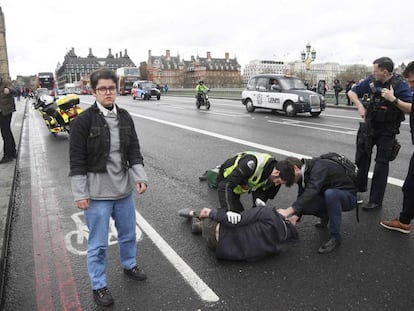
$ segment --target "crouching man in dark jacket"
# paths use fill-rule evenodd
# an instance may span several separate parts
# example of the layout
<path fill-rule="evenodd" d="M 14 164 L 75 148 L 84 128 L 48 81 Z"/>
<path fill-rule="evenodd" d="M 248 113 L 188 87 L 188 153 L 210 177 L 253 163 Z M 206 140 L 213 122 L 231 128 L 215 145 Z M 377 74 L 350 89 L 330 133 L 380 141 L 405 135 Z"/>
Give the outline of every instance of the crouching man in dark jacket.
<path fill-rule="evenodd" d="M 278 167 L 291 166 L 295 174 L 295 181 L 299 187 L 299 192 L 297 200 L 293 203 L 291 207 L 284 209 L 278 209 L 279 213 L 286 217 L 290 217 L 291 220 L 297 219 L 302 215 L 313 215 L 321 218 L 321 222 L 316 225 L 318 227 L 326 227 L 329 223 L 330 239 L 318 249 L 318 253 L 323 254 L 332 252 L 341 242 L 340 230 L 342 211 L 348 211 L 357 207 L 356 189 L 355 185 L 350 176 L 347 175 L 343 167 L 339 164 L 331 160 L 319 158 L 305 159 L 290 158 L 278 163 Z"/>
<path fill-rule="evenodd" d="M 202 219 L 202 235 L 208 247 L 216 251 L 216 257 L 219 259 L 232 260 L 242 260 L 255 261 L 268 255 L 279 254 L 287 241 L 298 240 L 298 233 L 295 226 L 287 219 L 278 213 L 275 208 L 267 206 L 261 206 L 253 209 L 249 209 L 244 211 L 239 214 L 231 211 L 226 211 L 222 209 L 215 209 L 203 208 L 196 216 Z M 188 216 L 190 217 L 195 216 L 194 213 L 189 211 Z M 179 214 L 183 217 L 183 212 Z"/>

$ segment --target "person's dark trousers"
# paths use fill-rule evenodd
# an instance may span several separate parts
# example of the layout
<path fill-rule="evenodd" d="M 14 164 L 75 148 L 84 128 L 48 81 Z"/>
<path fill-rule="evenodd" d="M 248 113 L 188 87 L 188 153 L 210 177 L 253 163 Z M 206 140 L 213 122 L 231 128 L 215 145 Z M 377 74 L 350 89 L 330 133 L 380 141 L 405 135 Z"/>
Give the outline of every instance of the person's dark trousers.
<path fill-rule="evenodd" d="M 16 147 L 15 142 L 10 126 L 11 125 L 12 113 L 8 114 L 9 115 L 3 116 L 0 112 L 0 121 L 1 133 L 4 143 L 4 156 L 7 157 L 16 157 Z"/>
<path fill-rule="evenodd" d="M 335 92 L 335 105 L 338 105 L 339 101 L 339 92 Z"/>
<path fill-rule="evenodd" d="M 347 105 L 351 105 L 351 101 L 348 95 L 346 95 L 347 99 Z"/>
<path fill-rule="evenodd" d="M 367 188 L 368 176 L 371 161 L 372 147 L 376 144 L 377 150 L 374 169 L 371 186 L 369 202 L 370 202 L 382 205 L 383 200 L 386 188 L 389 171 L 389 163 L 390 151 L 394 143 L 395 135 L 390 131 L 386 129 L 380 129 L 373 132 L 372 145 L 370 149 L 361 147 L 357 145 L 356 158 L 355 162 L 358 168 L 357 181 L 358 190 L 363 192 Z"/>
<path fill-rule="evenodd" d="M 307 215 L 313 215 L 322 218 L 329 218 L 329 226 L 330 234 L 337 239 L 341 238 L 340 237 L 340 229 L 343 211 L 348 211 L 353 209 L 357 207 L 357 202 L 356 195 L 351 192 L 346 190 L 336 189 L 328 189 L 323 193 L 325 194 L 317 196 L 310 204 L 308 204 L 302 214 Z"/>
<path fill-rule="evenodd" d="M 399 218 L 400 222 L 404 224 L 410 224 L 411 220 L 414 219 L 414 153 L 411 158 L 408 172 L 402 188 L 403 196 L 403 208 Z"/>
<path fill-rule="evenodd" d="M 241 212 L 245 209 L 240 201 L 240 195 L 235 194 L 232 190 L 231 192 L 227 191 L 228 184 L 225 179 L 222 179 L 222 180 L 218 182 L 217 188 L 219 200 L 220 208 L 222 208 L 226 210 L 228 210 L 228 205 L 230 204 L 234 207 L 231 211 L 237 212 Z"/>

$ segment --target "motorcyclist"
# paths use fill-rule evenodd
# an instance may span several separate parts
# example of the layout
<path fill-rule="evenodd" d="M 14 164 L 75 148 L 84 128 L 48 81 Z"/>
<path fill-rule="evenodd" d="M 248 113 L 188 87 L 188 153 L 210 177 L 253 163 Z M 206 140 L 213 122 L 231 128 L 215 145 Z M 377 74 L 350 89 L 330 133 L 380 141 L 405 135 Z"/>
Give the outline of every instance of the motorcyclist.
<path fill-rule="evenodd" d="M 196 97 L 198 102 L 203 102 L 203 97 L 204 93 L 208 92 L 209 90 L 209 88 L 204 84 L 203 80 L 200 80 L 196 86 Z"/>

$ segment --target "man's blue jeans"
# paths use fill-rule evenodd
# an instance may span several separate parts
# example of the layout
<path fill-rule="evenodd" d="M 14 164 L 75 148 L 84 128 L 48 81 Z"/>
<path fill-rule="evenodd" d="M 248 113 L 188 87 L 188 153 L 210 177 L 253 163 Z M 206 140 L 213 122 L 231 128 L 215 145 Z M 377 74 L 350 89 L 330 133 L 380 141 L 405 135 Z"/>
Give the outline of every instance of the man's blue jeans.
<path fill-rule="evenodd" d="M 342 217 L 342 211 L 348 211 L 356 208 L 357 204 L 357 200 L 356 195 L 347 190 L 335 189 L 327 189 L 322 195 L 318 195 L 309 205 L 308 204 L 302 212 L 302 214 L 307 215 L 312 215 L 323 218 L 329 218 L 329 229 L 332 236 L 336 238 L 340 238 L 340 229 Z"/>
<path fill-rule="evenodd" d="M 125 198 L 117 200 L 91 200 L 89 208 L 84 213 L 89 232 L 87 259 L 88 272 L 91 281 L 92 289 L 98 289 L 107 286 L 106 276 L 107 258 L 106 252 L 108 245 L 109 221 L 111 216 L 114 220 L 118 235 L 118 242 L 121 264 L 124 269 L 132 269 L 136 264 L 136 216 L 132 193 Z"/>

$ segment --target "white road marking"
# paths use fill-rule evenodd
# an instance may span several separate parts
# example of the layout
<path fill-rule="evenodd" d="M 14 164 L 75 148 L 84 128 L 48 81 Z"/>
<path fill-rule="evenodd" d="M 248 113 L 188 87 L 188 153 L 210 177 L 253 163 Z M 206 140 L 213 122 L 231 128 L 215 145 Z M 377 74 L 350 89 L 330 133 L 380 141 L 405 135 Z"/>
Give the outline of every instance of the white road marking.
<path fill-rule="evenodd" d="M 357 133 L 357 129 L 348 128 L 339 126 L 322 124 L 316 124 L 319 126 L 315 126 L 315 123 L 302 121 L 295 121 L 288 119 L 282 119 L 283 121 L 268 120 L 268 122 L 287 125 L 318 130 L 339 133 L 343 134 L 356 135 Z M 341 130 L 329 129 L 332 128 L 344 129 L 345 130 Z M 312 124 L 312 126 L 310 125 L 305 125 L 308 124 Z"/>
<path fill-rule="evenodd" d="M 160 250 L 166 258 L 177 270 L 182 276 L 201 298 L 202 300 L 210 302 L 215 302 L 219 300 L 219 298 L 205 283 L 186 263 L 152 227 L 137 211 L 137 223 L 140 227 L 152 241 Z"/>
<path fill-rule="evenodd" d="M 220 134 L 205 130 L 199 129 L 192 127 L 171 122 L 163 120 L 134 113 L 129 113 L 132 115 L 139 118 L 145 119 L 179 128 L 209 136 L 232 142 L 262 150 L 286 156 L 291 156 L 299 158 L 311 158 L 310 156 L 289 151 L 277 148 L 244 140 L 225 135 Z M 404 181 L 396 178 L 388 177 L 388 183 L 398 186 L 402 186 Z M 369 178 L 372 178 L 372 171 L 368 175 Z"/>

